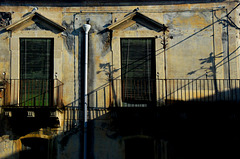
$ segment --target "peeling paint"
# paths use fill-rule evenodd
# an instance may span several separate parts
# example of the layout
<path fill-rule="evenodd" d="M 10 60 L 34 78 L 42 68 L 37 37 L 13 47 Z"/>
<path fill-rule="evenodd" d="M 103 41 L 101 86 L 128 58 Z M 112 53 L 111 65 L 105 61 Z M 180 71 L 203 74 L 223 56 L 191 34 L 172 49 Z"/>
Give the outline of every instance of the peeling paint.
<path fill-rule="evenodd" d="M 65 28 L 66 26 L 66 30 L 63 34 L 64 39 L 64 43 L 67 48 L 70 52 L 72 52 L 74 45 L 74 35 L 72 33 L 74 29 L 73 26 L 74 22 L 72 21 L 69 23 L 65 22 L 67 21 L 62 21 L 64 22 L 62 23 Z"/>
<path fill-rule="evenodd" d="M 36 138 L 44 137 L 54 141 L 50 143 L 55 150 L 52 150 L 52 156 L 59 158 L 78 158 L 80 155 L 81 141 L 80 139 L 81 131 L 80 127 L 82 118 L 80 95 L 81 97 L 84 47 L 84 34 L 82 27 L 88 18 L 92 27 L 89 33 L 89 72 L 88 77 L 89 91 L 89 106 L 95 107 L 93 112 L 89 112 L 90 128 L 92 131 L 92 137 L 90 149 L 92 153 L 92 158 L 101 159 L 112 158 L 117 159 L 121 159 L 125 157 L 125 140 L 136 138 L 151 138 L 141 130 L 136 134 L 128 134 L 128 130 L 124 131 L 127 135 L 121 136 L 119 128 L 112 120 L 108 113 L 107 108 L 116 104 L 110 99 L 117 98 L 118 103 L 122 102 L 121 86 L 116 88 L 121 94 L 114 95 L 112 85 L 108 82 L 113 78 L 121 78 L 121 51 L 120 38 L 151 38 L 155 40 L 156 72 L 160 78 L 164 78 L 164 72 L 163 35 L 162 31 L 152 29 L 139 21 L 130 22 L 126 20 L 127 24 L 117 30 L 108 31 L 107 27 L 132 13 L 133 9 L 140 8 L 139 12 L 143 14 L 148 18 L 164 25 L 168 28 L 166 32 L 166 77 L 172 79 L 205 79 L 208 71 L 208 78 L 213 79 L 213 68 L 217 67 L 217 77 L 228 79 L 227 58 L 227 52 L 229 55 L 231 70 L 231 77 L 239 77 L 239 39 L 235 37 L 239 32 L 238 24 L 239 14 L 232 12 L 231 19 L 236 25 L 226 18 L 216 23 L 215 22 L 226 14 L 222 7 L 227 6 L 228 11 L 232 9 L 236 3 L 225 2 L 213 3 L 203 3 L 168 5 L 169 1 L 162 5 L 146 5 L 136 6 L 133 4 L 129 6 L 101 6 L 85 7 L 81 6 L 69 7 L 62 6 L 58 7 L 39 7 L 39 13 L 43 12 L 46 17 L 52 18 L 61 23 L 67 29 L 62 33 L 57 33 L 39 23 L 34 23 L 29 26 L 21 28 L 11 33 L 0 31 L 1 40 L 0 45 L 1 50 L 0 57 L 0 80 L 3 79 L 2 72 L 6 72 L 8 77 L 18 77 L 19 73 L 19 38 L 23 37 L 38 38 L 54 38 L 54 55 L 56 55 L 54 60 L 54 73 L 57 72 L 59 80 L 64 83 L 63 92 L 63 103 L 67 105 L 65 109 L 61 110 L 57 113 L 60 123 L 60 128 L 39 128 L 39 130 L 32 129 L 25 132 L 27 134 L 13 134 L 11 128 L 3 126 L 3 122 L 7 124 L 7 120 L 1 118 L 0 123 L 0 158 L 13 155 L 13 153 L 18 153 L 23 150 L 21 140 L 25 136 Z M 0 14 L 15 11 L 12 15 L 12 21 L 17 21 L 26 13 L 32 10 L 32 6 L 0 6 L 1 11 Z M 167 147 L 167 142 L 154 138 L 154 142 Z M 205 93 L 205 90 L 194 97 L 198 98 L 202 97 Z M 218 7 L 222 8 L 215 11 L 216 15 L 212 14 L 212 9 Z M 130 113 L 131 119 L 139 115 L 139 114 Z M 188 97 L 192 92 L 187 90 L 184 92 Z M 184 119 L 188 116 L 183 113 L 179 115 Z M 213 59 L 216 59 L 216 66 L 213 66 Z M 134 126 L 129 120 L 125 123 Z M 106 110 L 94 110 L 100 107 Z M 105 147 L 109 147 L 110 151 Z"/>

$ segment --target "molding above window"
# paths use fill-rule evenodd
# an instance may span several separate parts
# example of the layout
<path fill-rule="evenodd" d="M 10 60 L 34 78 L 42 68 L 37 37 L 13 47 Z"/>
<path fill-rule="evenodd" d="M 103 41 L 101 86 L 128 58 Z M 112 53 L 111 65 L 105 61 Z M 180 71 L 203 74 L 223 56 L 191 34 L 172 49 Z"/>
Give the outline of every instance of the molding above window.
<path fill-rule="evenodd" d="M 66 28 L 51 20 L 40 14 L 36 12 L 32 12 L 34 13 L 31 13 L 25 16 L 19 20 L 12 24 L 5 27 L 7 28 L 5 28 L 8 32 L 9 30 L 13 31 L 23 27 L 25 28 L 30 25 L 36 22 L 41 23 L 47 24 L 45 25 L 48 27 L 50 27 L 54 29 L 60 31 L 58 32 L 62 32 L 67 29 Z"/>
<path fill-rule="evenodd" d="M 116 22 L 109 26 L 108 27 L 107 29 L 112 30 L 122 30 L 131 26 L 137 23 L 142 25 L 149 29 L 149 30 L 153 30 L 157 32 L 160 32 L 166 30 L 167 27 L 165 25 L 158 22 L 142 14 L 137 11 L 135 11 L 127 15 L 122 19 Z"/>

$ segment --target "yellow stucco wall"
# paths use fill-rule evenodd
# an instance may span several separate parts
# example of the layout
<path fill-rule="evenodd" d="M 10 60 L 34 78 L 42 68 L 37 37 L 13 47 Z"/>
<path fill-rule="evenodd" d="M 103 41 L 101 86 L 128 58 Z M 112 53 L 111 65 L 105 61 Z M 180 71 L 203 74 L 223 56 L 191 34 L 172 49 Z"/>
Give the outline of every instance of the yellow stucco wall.
<path fill-rule="evenodd" d="M 162 36 L 162 32 L 157 32 L 149 30 L 145 28 L 134 30 L 129 29 L 119 30 L 114 30 L 112 38 L 112 50 L 110 50 L 109 33 L 99 33 L 102 31 L 117 18 L 117 20 L 121 20 L 127 14 L 137 7 L 139 7 L 139 12 L 158 22 L 163 24 L 168 27 L 167 37 L 172 36 L 174 39 L 167 39 L 167 48 L 166 52 L 167 66 L 167 78 L 174 79 L 186 78 L 188 79 L 205 78 L 206 71 L 211 79 L 211 73 L 212 63 L 206 60 L 210 58 L 211 52 L 216 55 L 217 78 L 227 78 L 226 71 L 228 66 L 223 62 L 226 58 L 226 43 L 222 42 L 222 33 L 227 31 L 223 21 L 216 22 L 216 20 L 225 16 L 227 11 L 231 11 L 237 3 L 227 3 L 223 2 L 221 3 L 165 5 L 133 6 L 118 6 L 86 7 L 39 7 L 38 12 L 50 19 L 58 23 L 66 26 L 68 37 L 65 37 L 59 34 L 57 35 L 49 31 L 43 31 L 39 30 L 31 31 L 20 30 L 12 33 L 12 37 L 9 37 L 8 32 L 1 35 L 2 40 L 0 44 L 2 47 L 1 59 L 5 59 L 5 63 L 1 62 L 1 72 L 6 71 L 9 78 L 10 56 L 8 56 L 12 50 L 12 55 L 17 55 L 12 57 L 13 62 L 12 65 L 12 78 L 16 78 L 19 73 L 18 69 L 14 69 L 18 59 L 18 44 L 17 39 L 20 37 L 54 37 L 55 44 L 54 47 L 54 55 L 55 59 L 54 72 L 58 72 L 59 79 L 64 82 L 64 103 L 68 104 L 79 98 L 79 87 L 81 79 L 81 63 L 79 60 L 83 55 L 83 42 L 84 40 L 82 26 L 89 17 L 92 28 L 89 34 L 89 92 L 96 90 L 108 82 L 108 78 L 105 70 L 99 66 L 102 64 L 108 64 L 117 71 L 113 72 L 113 77 L 120 76 L 120 44 L 119 39 L 125 37 L 156 37 Z M 238 30 L 228 25 L 229 43 L 229 51 L 231 62 L 231 78 L 238 78 L 239 74 L 237 70 L 238 63 Z M 28 7 L 0 6 L 0 12 L 12 12 L 12 23 L 18 20 L 25 14 L 31 11 L 33 7 Z M 162 39 L 158 37 L 155 41 L 156 47 L 156 72 L 159 72 L 160 78 L 164 78 L 163 58 Z M 231 19 L 237 23 L 238 8 L 231 13 Z M 11 50 L 6 46 L 11 38 Z"/>
<path fill-rule="evenodd" d="M 237 79 L 240 77 L 239 68 L 239 28 L 235 26 L 239 26 L 239 8 L 235 9 L 229 16 L 236 25 L 227 25 L 228 19 L 224 16 L 238 4 L 233 2 L 229 3 L 222 2 L 221 3 L 161 5 L 135 6 L 112 6 L 90 7 L 39 7 L 37 12 L 65 27 L 64 35 L 60 33 L 56 34 L 49 30 L 24 30 L 24 28 L 19 29 L 11 33 L 7 32 L 1 32 L 0 37 L 0 81 L 2 78 L 2 71 L 7 73 L 6 78 L 19 78 L 19 38 L 24 37 L 41 38 L 39 37 L 54 38 L 54 73 L 58 72 L 58 79 L 64 83 L 63 98 L 64 105 L 72 104 L 77 107 L 79 102 L 75 102 L 80 98 L 81 88 L 81 82 L 83 78 L 83 72 L 84 34 L 82 27 L 86 22 L 86 18 L 90 18 L 90 23 L 92 27 L 89 33 L 89 54 L 88 81 L 89 105 L 101 107 L 111 105 L 113 96 L 112 88 L 109 84 L 109 73 L 115 78 L 120 78 L 121 74 L 121 59 L 120 38 L 139 38 L 146 37 L 155 38 L 156 62 L 156 73 L 159 72 L 159 78 L 165 79 L 163 44 L 162 46 L 163 32 L 157 32 L 143 27 L 135 29 L 128 28 L 113 30 L 111 38 L 110 33 L 106 28 L 117 19 L 117 21 L 122 19 L 136 8 L 139 7 L 139 12 L 160 23 L 168 27 L 166 34 L 167 41 L 166 56 L 166 78 L 173 79 L 205 79 L 207 71 L 209 80 L 213 78 L 213 64 L 211 60 L 215 53 L 216 78 L 221 79 L 229 79 L 228 67 L 230 66 L 230 74 L 232 79 Z M 12 22 L 16 22 L 24 15 L 32 10 L 33 6 L 0 6 L 0 12 L 12 12 Z M 64 125 L 64 113 L 59 113 L 61 128 L 58 129 L 59 133 L 62 132 Z M 120 85 L 114 87 L 118 94 L 118 101 L 121 102 L 121 90 Z M 203 91 L 202 94 L 198 94 L 194 96 L 196 99 L 207 93 Z M 229 54 L 230 64 L 227 63 L 227 54 Z M 171 35 L 174 39 L 169 39 Z M 91 117 L 97 116 L 97 113 Z M 229 35 L 227 40 L 227 34 Z"/>

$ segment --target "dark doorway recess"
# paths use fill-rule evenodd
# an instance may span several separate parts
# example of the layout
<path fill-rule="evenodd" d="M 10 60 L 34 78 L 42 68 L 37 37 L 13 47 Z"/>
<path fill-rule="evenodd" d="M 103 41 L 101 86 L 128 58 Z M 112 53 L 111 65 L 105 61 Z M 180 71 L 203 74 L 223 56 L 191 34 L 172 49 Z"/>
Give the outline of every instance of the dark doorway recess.
<path fill-rule="evenodd" d="M 21 139 L 22 145 L 22 150 L 19 157 L 21 159 L 49 159 L 49 141 L 48 139 L 40 138 L 23 138 L 25 139 Z"/>
<path fill-rule="evenodd" d="M 125 159 L 154 159 L 154 141 L 152 139 L 142 138 L 132 138 L 134 139 L 129 139 L 125 140 Z"/>

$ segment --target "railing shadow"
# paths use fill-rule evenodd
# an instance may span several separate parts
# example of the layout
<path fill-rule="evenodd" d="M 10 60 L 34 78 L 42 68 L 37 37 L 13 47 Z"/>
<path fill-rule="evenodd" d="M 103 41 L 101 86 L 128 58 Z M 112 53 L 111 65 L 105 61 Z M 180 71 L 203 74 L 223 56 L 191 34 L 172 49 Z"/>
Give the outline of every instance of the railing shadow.
<path fill-rule="evenodd" d="M 158 107 L 170 105 L 177 101 L 181 101 L 185 102 L 189 101 L 198 102 L 214 102 L 221 101 L 240 102 L 240 80 L 238 79 L 194 79 L 163 79 L 151 80 L 131 79 L 129 80 L 113 80 L 111 84 L 91 93 L 88 95 L 89 101 L 88 109 L 92 111 L 100 111 L 95 113 L 91 114 L 91 118 L 93 117 L 97 117 L 103 112 L 113 107 Z M 164 87 L 168 84 L 168 88 Z M 111 92 L 114 91 L 115 95 Z M 151 87 L 155 87 L 154 89 Z"/>
<path fill-rule="evenodd" d="M 175 101 L 186 101 L 207 102 L 215 102 L 222 101 L 237 102 L 237 104 L 240 100 L 240 94 L 239 90 L 240 86 L 240 80 L 238 79 L 233 79 L 229 80 L 225 79 L 170 79 L 166 81 L 168 83 L 169 87 L 167 91 L 169 93 L 165 97 L 169 104 L 170 104 Z"/>

